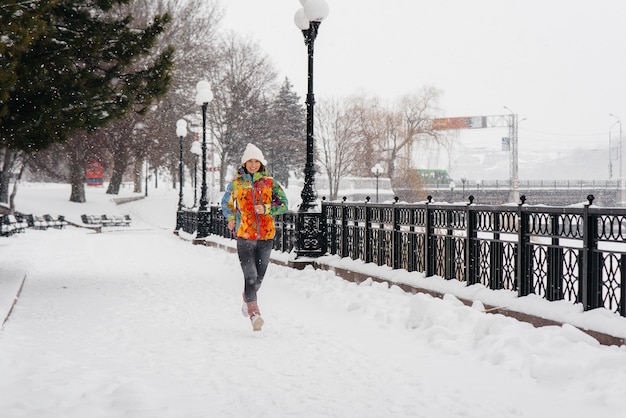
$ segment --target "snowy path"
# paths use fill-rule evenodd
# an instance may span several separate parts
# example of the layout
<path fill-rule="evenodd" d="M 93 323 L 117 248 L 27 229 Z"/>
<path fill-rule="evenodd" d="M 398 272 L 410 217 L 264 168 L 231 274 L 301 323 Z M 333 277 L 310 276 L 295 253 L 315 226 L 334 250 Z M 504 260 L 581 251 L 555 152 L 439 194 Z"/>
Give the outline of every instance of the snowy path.
<path fill-rule="evenodd" d="M 2 417 L 484 417 L 621 416 L 626 376 L 626 350 L 593 344 L 575 330 L 552 327 L 540 330 L 497 315 L 486 315 L 450 299 L 442 301 L 422 295 L 411 296 L 381 285 L 354 285 L 323 271 L 302 271 L 271 265 L 259 301 L 267 326 L 259 333 L 253 333 L 247 320 L 240 314 L 241 276 L 236 255 L 182 241 L 168 231 L 136 231 L 96 234 L 72 228 L 62 231 L 29 231 L 1 249 L 0 264 L 14 263 L 27 270 L 27 280 L 17 306 L 0 335 L 0 409 Z"/>

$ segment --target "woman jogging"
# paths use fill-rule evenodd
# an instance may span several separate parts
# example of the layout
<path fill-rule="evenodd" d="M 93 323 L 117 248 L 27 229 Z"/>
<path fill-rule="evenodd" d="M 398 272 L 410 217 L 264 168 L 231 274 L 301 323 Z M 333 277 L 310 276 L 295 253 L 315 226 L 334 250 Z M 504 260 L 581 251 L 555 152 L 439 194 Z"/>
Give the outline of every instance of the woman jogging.
<path fill-rule="evenodd" d="M 248 144 L 241 159 L 241 165 L 236 176 L 228 185 L 221 203 L 222 211 L 228 222 L 228 228 L 235 233 L 237 241 L 237 250 L 244 278 L 244 289 L 243 296 L 244 300 L 243 313 L 250 318 L 254 332 L 261 330 L 264 322 L 257 303 L 257 293 L 261 286 L 268 265 L 275 232 L 274 217 L 288 211 L 288 203 L 284 190 L 267 172 L 265 159 L 260 149 L 252 144 Z"/>

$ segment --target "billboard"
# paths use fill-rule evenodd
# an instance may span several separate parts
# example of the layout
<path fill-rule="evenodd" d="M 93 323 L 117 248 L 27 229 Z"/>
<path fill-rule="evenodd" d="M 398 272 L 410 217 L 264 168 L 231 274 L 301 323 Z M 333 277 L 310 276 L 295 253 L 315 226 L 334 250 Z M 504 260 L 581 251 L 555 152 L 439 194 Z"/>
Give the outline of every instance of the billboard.
<path fill-rule="evenodd" d="M 101 162 L 97 160 L 89 160 L 86 165 L 85 173 L 86 181 L 88 186 L 103 186 L 103 178 L 104 170 L 103 166 Z"/>
<path fill-rule="evenodd" d="M 483 116 L 471 116 L 469 117 L 435 118 L 432 122 L 432 130 L 441 130 L 464 129 L 486 128 L 486 118 Z"/>

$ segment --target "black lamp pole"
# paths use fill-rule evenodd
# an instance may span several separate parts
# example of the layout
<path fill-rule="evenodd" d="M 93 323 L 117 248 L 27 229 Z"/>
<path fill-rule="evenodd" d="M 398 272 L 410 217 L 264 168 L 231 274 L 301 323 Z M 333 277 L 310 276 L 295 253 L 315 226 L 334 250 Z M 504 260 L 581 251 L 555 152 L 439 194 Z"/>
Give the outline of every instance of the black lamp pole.
<path fill-rule="evenodd" d="M 380 202 L 379 201 L 379 178 L 381 174 L 378 172 L 377 171 L 375 175 L 376 179 L 376 203 Z"/>
<path fill-rule="evenodd" d="M 306 132 L 307 147 L 306 149 L 305 180 L 303 189 L 301 193 L 302 202 L 299 209 L 300 212 L 306 212 L 316 207 L 317 194 L 314 184 L 315 178 L 314 155 L 314 106 L 315 102 L 313 88 L 314 48 L 314 44 L 318 31 L 319 26 L 321 22 L 317 21 L 312 21 L 308 29 L 302 30 L 304 37 L 304 41 L 308 48 L 308 88 L 306 102 L 307 117 Z"/>
<path fill-rule="evenodd" d="M 296 224 L 296 233 L 297 237 L 296 252 L 298 257 L 317 257 L 325 254 L 326 250 L 325 223 L 321 208 L 318 207 L 317 194 L 314 184 L 315 178 L 314 155 L 314 107 L 315 103 L 313 89 L 314 44 L 322 20 L 328 16 L 328 6 L 325 0 L 299 0 L 303 7 L 297 11 L 294 17 L 294 23 L 302 32 L 308 55 L 308 85 L 306 101 L 307 118 L 306 125 L 307 143 L 304 186 L 301 195 L 302 201 L 299 208 Z"/>
<path fill-rule="evenodd" d="M 196 154 L 194 157 L 194 205 L 193 205 L 195 209 L 197 202 L 197 163 L 198 157 Z"/>
<path fill-rule="evenodd" d="M 209 102 L 212 100 L 213 96 L 211 91 L 211 87 L 209 82 L 205 80 L 200 80 L 196 86 L 196 104 L 201 105 L 202 113 L 202 141 L 201 145 L 202 155 L 202 185 L 200 202 L 200 206 L 198 212 L 198 222 L 196 238 L 204 238 L 208 236 L 210 232 L 207 189 L 206 174 L 206 162 L 207 146 L 206 141 L 207 111 Z"/>
<path fill-rule="evenodd" d="M 177 216 L 176 229 L 177 231 L 183 227 L 183 161 L 183 139 L 187 132 L 187 122 L 183 119 L 179 119 L 177 123 L 176 133 L 179 138 L 179 150 L 180 148 L 179 157 L 179 199 L 178 203 Z"/>
<path fill-rule="evenodd" d="M 206 140 L 206 117 L 208 102 L 203 102 L 202 107 L 203 135 L 201 147 L 202 151 L 202 182 L 200 204 L 198 215 L 198 223 L 197 238 L 203 238 L 209 236 L 208 213 L 208 199 L 207 195 L 206 166 L 206 155 L 207 151 Z"/>
<path fill-rule="evenodd" d="M 379 201 L 379 178 L 382 174 L 384 170 L 382 166 L 378 163 L 371 170 L 374 175 L 376 179 L 376 203 L 380 202 Z"/>
<path fill-rule="evenodd" d="M 183 202 L 183 161 L 182 163 L 183 155 L 183 136 L 179 136 L 179 191 L 178 212 L 182 211 L 184 203 Z"/>

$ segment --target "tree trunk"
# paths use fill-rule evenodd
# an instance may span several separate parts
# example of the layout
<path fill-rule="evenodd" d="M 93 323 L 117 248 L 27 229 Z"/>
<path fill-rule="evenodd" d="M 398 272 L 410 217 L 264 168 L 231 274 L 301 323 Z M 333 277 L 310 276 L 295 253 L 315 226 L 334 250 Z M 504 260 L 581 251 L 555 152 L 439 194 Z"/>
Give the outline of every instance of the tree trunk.
<path fill-rule="evenodd" d="M 70 176 L 71 190 L 70 201 L 73 202 L 82 203 L 86 202 L 85 187 L 85 159 L 80 149 L 82 147 L 72 147 L 70 151 Z"/>
<path fill-rule="evenodd" d="M 9 192 L 10 180 L 12 171 L 16 158 L 17 152 L 11 150 L 7 148 L 4 148 L 2 166 L 0 172 L 0 202 L 9 203 Z"/>
<path fill-rule="evenodd" d="M 22 176 L 27 164 L 28 163 L 24 162 L 21 167 L 19 172 L 16 177 L 12 191 L 9 198 L 9 206 L 11 213 L 13 213 L 15 208 L 14 201 L 17 192 L 17 188 L 18 184 L 22 177 Z"/>
<path fill-rule="evenodd" d="M 141 193 L 142 191 L 142 185 L 143 175 L 142 177 L 143 169 L 142 171 L 143 162 L 138 160 L 136 161 L 135 161 L 133 173 L 134 173 L 134 188 L 133 192 L 136 193 Z"/>
<path fill-rule="evenodd" d="M 228 164 L 225 158 L 224 157 L 221 161 L 220 167 L 219 178 L 219 182 L 220 192 L 226 190 L 226 179 L 224 174 L 226 173 L 228 168 Z M 199 169 L 198 173 L 199 173 L 200 180 L 201 182 L 201 177 L 202 169 L 201 165 L 199 163 Z M 239 169 L 239 167 L 236 168 Z"/>
<path fill-rule="evenodd" d="M 127 148 L 120 144 L 115 144 L 114 148 L 113 159 L 113 167 L 111 179 L 108 188 L 106 192 L 108 194 L 113 194 L 117 195 L 119 191 L 123 178 L 124 173 L 128 165 L 129 159 L 129 154 Z"/>
<path fill-rule="evenodd" d="M 120 171 L 118 165 L 114 163 L 114 166 L 112 176 L 109 185 L 107 189 L 106 194 L 115 194 L 115 195 L 119 194 L 119 190 L 122 182 L 123 176 L 123 171 Z"/>

